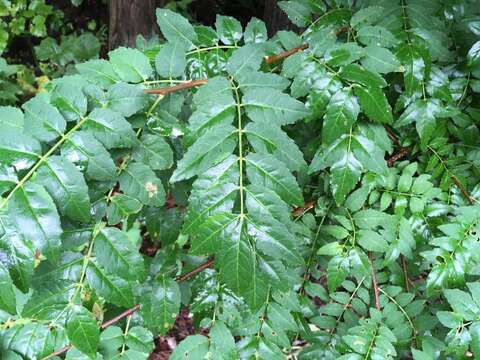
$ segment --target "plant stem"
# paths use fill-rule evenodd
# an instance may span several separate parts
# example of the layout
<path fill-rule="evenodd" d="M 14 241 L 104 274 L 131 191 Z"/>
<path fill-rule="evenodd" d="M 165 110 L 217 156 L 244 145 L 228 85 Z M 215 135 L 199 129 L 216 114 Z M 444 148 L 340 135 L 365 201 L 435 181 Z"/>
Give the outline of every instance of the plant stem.
<path fill-rule="evenodd" d="M 125 327 L 124 336 L 124 342 L 122 346 L 122 348 L 120 354 L 124 354 L 126 345 L 126 341 L 128 334 L 128 333 L 130 326 L 132 316 L 130 313 L 127 318 L 127 322 Z"/>
<path fill-rule="evenodd" d="M 240 216 L 244 216 L 244 199 L 243 170 L 243 164 L 244 160 L 243 153 L 243 146 L 242 141 L 243 131 L 242 124 L 241 103 L 240 96 L 238 91 L 238 87 L 233 83 L 233 79 L 231 79 L 231 85 L 235 93 L 237 114 L 237 121 L 238 141 L 238 145 L 239 151 L 238 149 L 239 165 L 239 179 L 240 201 Z"/>
<path fill-rule="evenodd" d="M 375 306 L 377 310 L 381 311 L 381 308 L 379 300 L 379 290 L 376 277 L 374 266 L 374 257 L 373 252 L 369 252 L 369 258 L 371 263 L 372 269 L 372 285 L 374 293 L 374 300 Z"/>
<path fill-rule="evenodd" d="M 169 87 L 154 89 L 145 89 L 144 92 L 148 94 L 168 95 L 167 94 L 183 90 L 188 89 L 201 85 L 205 84 L 209 81 L 206 79 L 201 79 L 197 80 L 191 80 L 187 82 L 180 83 L 180 84 Z"/>
<path fill-rule="evenodd" d="M 194 269 L 186 273 L 179 276 L 175 279 L 178 282 L 182 282 L 188 280 L 199 273 L 206 269 L 211 267 L 214 263 L 214 259 L 211 259 L 206 262 L 202 264 Z"/>
<path fill-rule="evenodd" d="M 113 318 L 105 322 L 101 325 L 101 329 L 103 330 L 123 319 L 126 317 L 130 316 L 140 308 L 140 304 L 136 304 L 136 305 Z M 188 280 L 192 277 L 209 267 L 214 263 L 214 259 L 209 259 L 206 263 L 202 264 L 196 268 L 189 272 L 178 276 L 175 280 L 178 282 L 180 282 Z M 47 360 L 60 355 L 70 350 L 72 346 L 68 345 L 59 349 L 47 356 L 40 360 Z"/>
<path fill-rule="evenodd" d="M 64 134 L 56 144 L 49 149 L 49 151 L 39 158 L 39 159 L 28 172 L 16 185 L 6 198 L 5 197 L 1 203 L 0 201 L 0 210 L 5 206 L 17 190 L 23 187 L 28 180 L 32 177 L 35 172 L 65 141 L 86 122 L 87 118 L 82 117 L 80 121 L 65 134 Z"/>
<path fill-rule="evenodd" d="M 309 45 L 307 44 L 302 44 L 302 45 L 280 53 L 275 55 L 267 56 L 264 59 L 267 64 L 271 64 L 278 61 L 286 58 L 300 51 L 307 49 Z"/>

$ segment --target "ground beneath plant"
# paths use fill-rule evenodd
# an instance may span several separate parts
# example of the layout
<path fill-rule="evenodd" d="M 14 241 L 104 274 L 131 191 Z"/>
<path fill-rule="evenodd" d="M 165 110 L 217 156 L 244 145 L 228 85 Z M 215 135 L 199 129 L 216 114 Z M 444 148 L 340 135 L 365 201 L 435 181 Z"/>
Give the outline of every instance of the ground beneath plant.
<path fill-rule="evenodd" d="M 207 331 L 205 330 L 196 331 L 193 325 L 193 320 L 190 316 L 188 309 L 182 309 L 171 331 L 167 335 L 158 337 L 155 341 L 155 348 L 148 360 L 165 360 L 169 359 L 170 355 L 179 343 L 188 336 L 197 333 L 206 335 Z"/>

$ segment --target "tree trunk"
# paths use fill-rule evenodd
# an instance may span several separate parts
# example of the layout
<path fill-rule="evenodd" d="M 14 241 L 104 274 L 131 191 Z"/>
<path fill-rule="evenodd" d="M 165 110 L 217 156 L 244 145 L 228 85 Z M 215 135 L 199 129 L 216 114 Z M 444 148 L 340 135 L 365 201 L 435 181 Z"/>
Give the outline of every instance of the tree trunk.
<path fill-rule="evenodd" d="M 289 20 L 287 16 L 277 5 L 277 0 L 265 0 L 264 17 L 263 17 L 270 37 L 280 30 L 291 30 L 298 31 L 298 28 Z"/>
<path fill-rule="evenodd" d="M 113 49 L 119 46 L 124 46 L 135 47 L 137 35 L 142 35 L 147 39 L 158 32 L 155 13 L 156 5 L 156 0 L 109 0 L 109 49 Z"/>

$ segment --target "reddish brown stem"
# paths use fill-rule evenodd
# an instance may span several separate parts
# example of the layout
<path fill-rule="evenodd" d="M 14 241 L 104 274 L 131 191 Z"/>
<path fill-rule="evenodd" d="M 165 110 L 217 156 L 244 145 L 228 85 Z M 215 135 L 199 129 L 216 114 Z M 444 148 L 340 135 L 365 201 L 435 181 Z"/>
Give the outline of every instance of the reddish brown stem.
<path fill-rule="evenodd" d="M 209 81 L 206 79 L 200 79 L 196 80 L 191 80 L 174 86 L 162 88 L 150 89 L 145 89 L 144 92 L 148 94 L 164 95 L 175 92 L 187 89 L 206 84 Z M 307 49 L 309 45 L 308 44 L 304 44 L 300 46 L 280 53 L 275 55 L 265 57 L 265 62 L 268 64 L 284 59 L 292 55 L 297 52 Z"/>
<path fill-rule="evenodd" d="M 46 360 L 60 355 L 66 352 L 71 349 L 71 345 L 68 345 L 64 347 L 59 349 L 47 356 L 42 359 L 42 360 Z"/>
<path fill-rule="evenodd" d="M 374 293 L 374 301 L 376 309 L 380 311 L 381 309 L 379 299 L 379 291 L 376 276 L 374 268 L 374 256 L 372 252 L 370 252 L 369 255 L 370 260 L 372 268 L 372 285 Z"/>
<path fill-rule="evenodd" d="M 411 148 L 406 147 L 402 147 L 399 151 L 387 159 L 387 165 L 388 167 L 392 167 L 396 161 L 400 160 L 402 158 L 407 155 L 410 149 Z"/>
<path fill-rule="evenodd" d="M 187 89 L 206 84 L 209 81 L 206 79 L 201 79 L 197 80 L 191 80 L 174 86 L 162 88 L 152 89 L 145 89 L 144 92 L 148 94 L 167 95 L 167 94 Z"/>
<path fill-rule="evenodd" d="M 406 260 L 404 255 L 401 255 L 402 266 L 404 278 L 405 287 L 407 292 L 410 292 L 409 285 L 409 280 L 408 276 Z"/>
<path fill-rule="evenodd" d="M 292 214 L 295 218 L 296 217 L 303 215 L 306 212 L 315 207 L 315 200 L 311 200 L 307 202 L 306 202 L 304 206 L 296 207 L 293 209 Z"/>
<path fill-rule="evenodd" d="M 211 267 L 214 263 L 214 259 L 210 259 L 205 263 L 202 264 L 191 271 L 188 272 L 179 276 L 174 279 L 178 282 L 186 281 L 207 268 Z M 105 322 L 101 326 L 102 331 L 108 327 L 113 325 L 119 321 L 131 315 L 140 308 L 139 303 L 131 308 L 126 310 L 120 314 L 113 318 Z M 62 354 L 69 351 L 73 347 L 70 345 L 68 345 L 59 349 L 47 356 L 41 359 L 46 360 Z"/>
<path fill-rule="evenodd" d="M 303 44 L 299 46 L 285 51 L 275 55 L 267 56 L 265 57 L 265 61 L 268 65 L 269 64 L 282 60 L 300 51 L 302 51 L 308 48 L 310 46 L 307 44 Z M 337 36 L 343 33 L 348 31 L 350 29 L 349 26 L 344 26 L 340 28 L 335 33 Z"/>
<path fill-rule="evenodd" d="M 465 196 L 470 203 L 473 204 L 475 203 L 475 200 L 469 193 L 461 183 L 459 179 L 454 175 L 451 175 L 451 178 L 459 189 L 460 189 L 461 193 Z"/>
<path fill-rule="evenodd" d="M 394 144 L 399 145 L 399 143 L 398 139 L 394 133 L 387 127 L 385 127 L 388 137 L 391 139 Z"/>
<path fill-rule="evenodd" d="M 304 44 L 302 45 L 294 48 L 280 53 L 275 55 L 267 56 L 265 58 L 265 63 L 270 64 L 286 58 L 300 51 L 307 49 L 309 45 L 308 44 Z"/>
<path fill-rule="evenodd" d="M 197 274 L 208 268 L 212 266 L 214 262 L 214 259 L 209 259 L 206 263 L 202 264 L 191 271 L 181 275 L 176 278 L 176 282 L 180 282 L 188 280 Z"/>
<path fill-rule="evenodd" d="M 346 25 L 341 27 L 335 32 L 336 36 L 337 36 L 341 34 L 349 31 L 350 30 L 350 26 L 348 25 Z"/>
<path fill-rule="evenodd" d="M 101 325 L 101 328 L 102 330 L 107 328 L 112 325 L 124 318 L 132 314 L 140 308 L 140 305 L 138 304 L 125 311 L 113 318 L 105 322 Z"/>

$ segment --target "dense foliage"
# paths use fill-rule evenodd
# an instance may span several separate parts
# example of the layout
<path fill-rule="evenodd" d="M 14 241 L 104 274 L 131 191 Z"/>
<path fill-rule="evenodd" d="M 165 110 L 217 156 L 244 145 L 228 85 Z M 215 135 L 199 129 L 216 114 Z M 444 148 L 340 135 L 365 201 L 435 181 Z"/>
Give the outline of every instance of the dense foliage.
<path fill-rule="evenodd" d="M 480 8 L 478 1 L 386 0 L 336 1 L 297 0 L 280 2 L 281 7 L 304 33 L 281 31 L 269 40 L 263 21 L 253 18 L 244 29 L 234 18 L 218 15 L 215 28 L 191 25 L 184 17 L 167 9 L 157 9 L 157 20 L 166 42 L 139 41 L 139 49 L 119 48 L 108 53 L 108 60 L 92 60 L 75 65 L 76 73 L 52 80 L 47 89 L 19 107 L 0 107 L 0 351 L 4 359 L 41 359 L 53 354 L 71 359 L 148 359 L 155 335 L 168 333 L 182 307 L 188 308 L 202 333 L 185 338 L 172 354 L 171 359 L 280 359 L 292 356 L 301 359 L 378 359 L 411 358 L 418 360 L 480 357 L 480 261 L 479 110 L 476 106 L 480 89 Z M 154 256 L 141 245 L 154 243 Z"/>
<path fill-rule="evenodd" d="M 24 0 L 0 0 L 0 105 L 15 105 L 44 90 L 44 85 L 51 78 L 55 78 L 75 71 L 73 64 L 86 61 L 94 58 L 98 58 L 101 44 L 105 41 L 105 26 L 99 26 L 93 18 L 85 24 L 85 29 L 75 28 L 71 20 L 59 9 L 43 0 L 28 1 Z M 72 0 L 72 4 L 80 6 L 81 0 Z"/>

